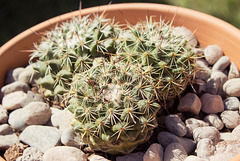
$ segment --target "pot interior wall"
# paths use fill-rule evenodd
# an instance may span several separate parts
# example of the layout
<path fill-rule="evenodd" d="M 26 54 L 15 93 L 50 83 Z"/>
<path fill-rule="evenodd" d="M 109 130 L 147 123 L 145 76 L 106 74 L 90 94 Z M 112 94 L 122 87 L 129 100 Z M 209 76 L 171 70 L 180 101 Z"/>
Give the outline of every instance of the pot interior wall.
<path fill-rule="evenodd" d="M 172 21 L 174 26 L 184 26 L 193 31 L 199 42 L 201 46 L 207 46 L 205 45 L 215 44 L 219 45 L 227 56 L 236 63 L 239 69 L 240 67 L 240 58 L 239 54 L 240 48 L 240 31 L 236 28 L 229 24 L 223 21 L 209 15 L 188 9 L 173 6 L 156 4 L 140 3 L 129 3 L 127 4 L 118 4 L 95 7 L 69 13 L 53 18 L 37 25 L 31 28 L 20 34 L 8 42 L 0 48 L 0 86 L 4 85 L 4 78 L 8 70 L 21 66 L 25 66 L 28 62 L 29 54 L 30 54 L 29 50 L 33 49 L 33 42 L 37 43 L 41 38 L 41 33 L 52 28 L 58 23 L 58 24 L 80 14 L 85 15 L 93 13 L 100 13 L 105 12 L 107 17 L 115 17 L 116 21 L 122 23 L 129 23 L 133 24 L 140 20 L 145 20 L 147 16 L 153 16 L 155 20 L 159 20 L 160 17 L 168 21 Z"/>

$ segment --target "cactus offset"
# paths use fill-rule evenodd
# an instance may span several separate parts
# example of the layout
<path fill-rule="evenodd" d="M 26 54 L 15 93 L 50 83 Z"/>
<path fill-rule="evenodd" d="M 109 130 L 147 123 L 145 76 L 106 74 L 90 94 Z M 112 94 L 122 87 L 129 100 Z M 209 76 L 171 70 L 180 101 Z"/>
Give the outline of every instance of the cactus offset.
<path fill-rule="evenodd" d="M 75 131 L 81 135 L 83 141 L 89 145 L 94 150 L 100 150 L 112 154 L 125 153 L 129 153 L 133 150 L 140 144 L 147 140 L 151 134 L 153 129 L 157 126 L 156 115 L 159 109 L 161 108 L 160 103 L 165 103 L 167 99 L 172 99 L 181 94 L 191 80 L 195 73 L 194 64 L 195 60 L 192 48 L 182 36 L 176 35 L 172 26 L 162 21 L 154 22 L 151 18 L 144 22 L 140 22 L 133 26 L 129 26 L 126 28 L 120 28 L 112 19 L 105 19 L 100 16 L 96 16 L 92 20 L 87 16 L 80 19 L 76 18 L 51 31 L 36 48 L 31 58 L 39 58 L 34 64 L 35 69 L 41 76 L 38 82 L 39 86 L 45 90 L 45 96 L 52 96 L 57 95 L 67 100 L 67 108 L 76 116 L 72 123 Z"/>

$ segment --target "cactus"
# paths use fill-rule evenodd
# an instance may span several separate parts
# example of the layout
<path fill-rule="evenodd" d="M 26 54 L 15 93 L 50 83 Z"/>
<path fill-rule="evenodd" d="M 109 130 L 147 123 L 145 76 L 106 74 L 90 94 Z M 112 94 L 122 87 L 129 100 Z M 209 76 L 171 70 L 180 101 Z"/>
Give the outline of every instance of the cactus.
<path fill-rule="evenodd" d="M 115 46 L 114 37 L 118 31 L 118 27 L 117 23 L 114 23 L 114 19 L 105 19 L 101 16 L 95 15 L 95 19 L 90 19 L 89 16 L 74 18 L 69 22 L 63 23 L 59 28 L 58 26 L 53 30 L 48 32 L 42 39 L 39 45 L 35 45 L 35 49 L 31 56 L 30 62 L 36 58 L 38 58 L 37 62 L 33 63 L 33 66 L 36 71 L 42 78 L 37 82 L 43 90 L 45 96 L 52 96 L 56 95 L 61 96 L 69 90 L 70 86 L 71 80 L 74 73 L 83 72 L 89 69 L 92 63 L 94 57 L 108 57 L 107 53 L 111 53 L 115 51 Z"/>
<path fill-rule="evenodd" d="M 36 71 L 42 77 L 37 81 L 45 96 L 58 96 L 63 98 L 66 102 L 67 108 L 73 113 L 75 117 L 72 124 L 76 133 L 79 133 L 82 138 L 83 142 L 87 143 L 93 150 L 99 150 L 112 154 L 129 153 L 151 136 L 153 130 L 158 124 L 156 118 L 157 113 L 161 107 L 167 100 L 172 99 L 181 94 L 194 76 L 195 70 L 194 66 L 195 60 L 191 45 L 189 45 L 187 40 L 180 35 L 176 35 L 171 24 L 163 21 L 155 22 L 150 18 L 133 26 L 129 25 L 125 28 L 121 28 L 113 19 L 105 19 L 101 16 L 96 16 L 92 19 L 88 16 L 84 17 L 76 18 L 49 32 L 48 34 L 36 48 L 32 55 L 31 60 L 38 58 L 33 64 Z"/>

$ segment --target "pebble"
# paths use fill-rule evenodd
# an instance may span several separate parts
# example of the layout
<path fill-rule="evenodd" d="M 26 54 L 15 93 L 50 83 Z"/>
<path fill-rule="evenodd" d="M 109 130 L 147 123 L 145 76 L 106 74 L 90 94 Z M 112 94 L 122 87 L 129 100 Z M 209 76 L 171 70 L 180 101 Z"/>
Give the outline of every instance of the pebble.
<path fill-rule="evenodd" d="M 11 125 L 13 129 L 20 131 L 24 129 L 27 125 L 25 121 L 25 110 L 22 108 L 15 110 L 9 114 L 9 119 L 8 121 L 10 125 Z"/>
<path fill-rule="evenodd" d="M 210 65 L 212 65 L 216 63 L 219 58 L 223 56 L 223 52 L 221 48 L 217 45 L 208 45 L 204 50 L 204 54 L 205 58 Z"/>
<path fill-rule="evenodd" d="M 67 146 L 71 146 L 79 148 L 83 146 L 84 144 L 81 139 L 81 137 L 77 135 L 74 131 L 73 127 L 70 127 L 66 128 L 63 132 L 61 136 L 61 141 L 63 145 Z"/>
<path fill-rule="evenodd" d="M 232 78 L 234 79 L 230 79 L 224 83 L 223 88 L 224 92 L 229 96 L 236 97 L 240 97 L 240 78 Z"/>
<path fill-rule="evenodd" d="M 218 61 L 213 65 L 212 70 L 213 71 L 223 71 L 227 68 L 230 63 L 230 60 L 228 56 L 222 56 L 222 57 L 218 59 Z"/>
<path fill-rule="evenodd" d="M 15 160 L 18 161 L 42 161 L 43 157 L 43 153 L 37 150 L 37 149 L 33 147 L 29 147 L 27 148 L 23 151 L 23 152 L 22 156 L 19 157 Z"/>
<path fill-rule="evenodd" d="M 158 137 L 158 142 L 165 148 L 170 144 L 174 142 L 176 142 L 182 145 L 188 154 L 192 152 L 193 150 L 194 152 L 195 146 L 196 146 L 194 141 L 191 139 L 186 138 L 182 137 L 179 137 L 171 133 L 166 131 L 163 131 L 159 133 L 157 139 Z"/>
<path fill-rule="evenodd" d="M 200 98 L 202 105 L 201 110 L 206 113 L 209 114 L 215 114 L 223 111 L 224 109 L 223 101 L 222 100 L 221 96 L 217 95 L 213 95 L 208 93 L 204 93 L 206 94 L 203 94 Z"/>
<path fill-rule="evenodd" d="M 116 161 L 143 161 L 144 153 L 142 152 L 135 152 L 137 153 L 132 153 L 121 156 L 117 156 L 116 159 Z"/>
<path fill-rule="evenodd" d="M 5 84 L 7 84 L 11 83 L 15 81 L 18 81 L 19 74 L 25 69 L 22 67 L 18 67 L 12 70 L 9 70 L 7 73 L 5 80 Z"/>
<path fill-rule="evenodd" d="M 197 46 L 198 43 L 196 38 L 192 31 L 191 31 L 185 27 L 181 26 L 182 27 L 174 27 L 172 34 L 178 36 L 183 36 L 184 39 L 187 40 L 188 44 L 193 47 Z"/>
<path fill-rule="evenodd" d="M 227 132 L 221 132 L 220 135 L 220 141 L 231 140 L 239 140 L 239 138 L 235 135 L 233 133 Z"/>
<path fill-rule="evenodd" d="M 184 161 L 187 157 L 188 156 L 187 153 L 181 144 L 175 142 L 170 144 L 166 147 L 164 154 L 164 161 Z"/>
<path fill-rule="evenodd" d="M 43 157 L 43 161 L 87 161 L 87 155 L 83 153 L 80 149 L 74 147 L 62 146 L 59 146 L 48 149 L 44 154 Z"/>
<path fill-rule="evenodd" d="M 45 152 L 50 148 L 54 147 L 55 146 L 60 145 L 60 138 L 61 136 L 59 130 L 53 127 L 44 126 L 38 125 L 31 125 L 27 127 L 26 127 L 20 135 L 19 137 L 22 142 L 36 148 L 39 151 L 44 153 Z"/>
<path fill-rule="evenodd" d="M 18 91 L 22 91 L 26 93 L 29 89 L 30 91 L 30 89 L 29 85 L 25 83 L 20 81 L 17 81 L 6 85 L 1 88 L 1 92 L 5 95 L 6 95 L 10 93 Z"/>
<path fill-rule="evenodd" d="M 223 102 L 224 104 L 224 109 L 227 110 L 231 110 L 235 111 L 239 110 L 239 104 L 240 106 L 239 101 L 237 97 L 230 97 L 226 98 Z"/>
<path fill-rule="evenodd" d="M 199 98 L 196 94 L 192 93 L 187 93 L 187 94 L 183 96 L 180 100 L 180 102 L 177 108 L 179 110 L 177 111 L 183 112 L 187 112 L 198 115 L 201 109 L 201 102 Z"/>
<path fill-rule="evenodd" d="M 33 93 L 32 91 L 28 91 L 26 95 L 25 94 L 25 98 L 24 96 L 20 103 L 21 106 L 24 107 L 30 103 L 33 102 L 45 102 L 42 95 Z"/>
<path fill-rule="evenodd" d="M 195 64 L 197 69 L 197 70 L 195 74 L 196 78 L 198 79 L 205 80 L 205 81 L 209 78 L 210 78 L 212 70 L 209 68 L 207 63 L 206 60 L 202 59 L 197 59 Z"/>
<path fill-rule="evenodd" d="M 228 79 L 226 75 L 223 72 L 219 71 L 216 71 L 212 72 L 211 76 L 207 81 L 207 91 L 211 94 L 215 95 L 219 94 L 217 95 L 222 95 L 224 94 L 223 89 L 223 85 L 227 80 Z"/>
<path fill-rule="evenodd" d="M 4 109 L 1 105 L 0 108 L 0 124 L 2 124 L 7 123 L 8 119 L 8 113 L 6 109 Z"/>
<path fill-rule="evenodd" d="M 205 49 L 200 47 L 198 48 L 193 48 L 193 53 L 197 54 L 198 55 L 203 55 L 204 50 Z"/>
<path fill-rule="evenodd" d="M 169 131 L 178 136 L 183 136 L 187 134 L 187 129 L 185 125 L 182 121 L 178 115 L 167 115 L 165 119 L 165 123 L 166 127 L 168 130 Z"/>
<path fill-rule="evenodd" d="M 240 124 L 240 117 L 237 111 L 223 111 L 220 116 L 226 128 L 232 129 L 236 127 Z"/>
<path fill-rule="evenodd" d="M 185 136 L 192 138 L 193 136 L 193 132 L 196 128 L 200 127 L 209 126 L 209 123 L 202 121 L 204 120 L 199 120 L 195 118 L 188 118 L 190 119 L 186 119 L 185 122 L 187 130 L 187 135 Z"/>
<path fill-rule="evenodd" d="M 239 138 L 235 140 L 240 140 L 240 125 L 239 125 L 237 126 L 232 130 L 232 134 L 237 138 Z"/>
<path fill-rule="evenodd" d="M 195 151 L 198 157 L 204 158 L 208 158 L 213 155 L 215 151 L 215 147 L 212 140 L 207 138 L 203 138 L 205 139 L 201 139 L 197 144 L 197 147 Z"/>
<path fill-rule="evenodd" d="M 145 153 L 143 157 L 143 161 L 163 161 L 164 155 L 164 150 L 162 146 L 160 145 L 162 144 L 154 143 L 152 144 L 151 144 L 147 151 Z"/>
<path fill-rule="evenodd" d="M 7 150 L 7 149 L 15 144 L 19 143 L 19 140 L 16 134 L 14 133 L 6 135 L 0 135 L 0 151 Z"/>
<path fill-rule="evenodd" d="M 3 124 L 1 125 L 0 126 L 0 135 L 4 135 L 13 134 L 13 130 L 9 124 Z"/>
<path fill-rule="evenodd" d="M 25 93 L 22 91 L 18 91 L 11 93 L 4 96 L 2 102 L 3 109 L 4 107 L 7 110 L 14 110 L 20 108 L 21 106 L 20 104 L 23 98 L 25 97 L 26 93 Z"/>
<path fill-rule="evenodd" d="M 195 156 L 191 155 L 187 157 L 184 161 L 209 161 L 209 159 L 202 158 Z"/>
<path fill-rule="evenodd" d="M 47 103 L 39 102 L 31 102 L 26 106 L 24 107 L 25 113 L 25 120 L 26 124 L 31 125 L 42 125 L 47 123 L 51 116 L 51 110 L 48 104 Z"/>
<path fill-rule="evenodd" d="M 210 114 L 206 116 L 202 119 L 207 122 L 208 122 L 210 126 L 213 126 L 219 130 L 221 130 L 224 126 L 223 121 L 215 114 Z"/>
<path fill-rule="evenodd" d="M 207 89 L 206 82 L 204 80 L 200 79 L 195 79 L 194 85 L 194 89 L 195 89 L 198 95 L 202 95 L 203 93 L 207 91 Z"/>
<path fill-rule="evenodd" d="M 212 140 L 214 145 L 215 145 L 219 142 L 220 138 L 220 133 L 216 128 L 212 126 L 207 126 L 209 127 L 200 127 L 196 128 L 193 132 L 193 137 L 196 142 L 198 142 L 202 139 L 207 138 Z"/>
<path fill-rule="evenodd" d="M 229 71 L 228 75 L 228 79 L 237 78 L 239 78 L 240 74 L 239 75 L 239 71 L 237 67 L 234 62 L 231 62 Z"/>
<path fill-rule="evenodd" d="M 20 82 L 21 81 L 24 82 L 28 84 L 32 84 L 31 85 L 35 84 L 35 82 L 38 78 L 38 76 L 30 64 L 29 66 L 28 66 L 20 73 L 18 78 Z"/>
<path fill-rule="evenodd" d="M 51 122 L 53 126 L 59 128 L 59 129 L 62 133 L 66 128 L 71 127 L 71 122 L 74 116 L 68 109 L 65 109 L 54 113 L 51 117 Z"/>
<path fill-rule="evenodd" d="M 88 161 L 111 161 L 101 156 L 94 154 L 93 154 L 88 157 Z"/>
<path fill-rule="evenodd" d="M 240 153 L 240 141 L 238 140 L 228 140 L 226 141 L 222 141 L 217 144 L 216 147 L 215 155 L 211 156 L 209 159 L 211 161 L 229 161 L 234 157 Z"/>

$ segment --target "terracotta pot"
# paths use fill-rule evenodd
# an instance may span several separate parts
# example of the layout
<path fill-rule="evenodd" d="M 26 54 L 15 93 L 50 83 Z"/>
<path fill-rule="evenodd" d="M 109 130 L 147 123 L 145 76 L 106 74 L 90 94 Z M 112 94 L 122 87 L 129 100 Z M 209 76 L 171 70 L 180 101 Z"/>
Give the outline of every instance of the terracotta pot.
<path fill-rule="evenodd" d="M 39 33 L 46 31 L 53 27 L 58 23 L 60 23 L 80 14 L 85 15 L 93 13 L 99 13 L 106 12 L 107 17 L 115 17 L 115 19 L 121 23 L 126 23 L 126 20 L 132 24 L 136 23 L 140 19 L 145 20 L 146 16 L 154 15 L 156 20 L 161 17 L 169 21 L 173 20 L 173 25 L 176 26 L 182 26 L 182 25 L 195 32 L 195 36 L 196 36 L 201 46 L 204 46 L 212 44 L 216 44 L 220 46 L 223 50 L 225 54 L 230 57 L 230 59 L 234 61 L 240 70 L 240 53 L 239 55 L 240 47 L 240 31 L 233 26 L 221 20 L 209 15 L 188 9 L 173 6 L 157 4 L 139 3 L 129 3 L 125 4 L 115 4 L 111 5 L 99 6 L 69 13 L 56 17 L 41 23 L 25 31 L 12 39 L 0 48 L 0 86 L 2 86 L 4 82 L 4 77 L 7 71 L 16 67 L 23 66 L 27 64 L 30 53 L 25 50 L 31 50 L 33 47 L 33 42 L 38 42 L 40 39 Z"/>

